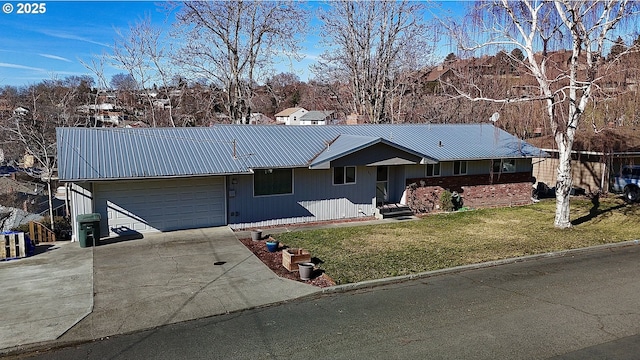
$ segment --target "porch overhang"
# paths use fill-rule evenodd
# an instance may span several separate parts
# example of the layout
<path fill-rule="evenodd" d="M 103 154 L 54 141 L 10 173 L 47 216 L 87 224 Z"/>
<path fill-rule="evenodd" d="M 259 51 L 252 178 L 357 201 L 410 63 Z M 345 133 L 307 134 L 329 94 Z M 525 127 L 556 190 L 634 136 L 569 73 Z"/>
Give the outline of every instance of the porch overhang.
<path fill-rule="evenodd" d="M 309 169 L 328 169 L 335 166 L 372 166 L 397 165 L 436 164 L 437 160 L 382 138 L 369 137 L 349 135 L 341 135 L 328 145 L 327 148 L 316 157 L 309 165 Z"/>

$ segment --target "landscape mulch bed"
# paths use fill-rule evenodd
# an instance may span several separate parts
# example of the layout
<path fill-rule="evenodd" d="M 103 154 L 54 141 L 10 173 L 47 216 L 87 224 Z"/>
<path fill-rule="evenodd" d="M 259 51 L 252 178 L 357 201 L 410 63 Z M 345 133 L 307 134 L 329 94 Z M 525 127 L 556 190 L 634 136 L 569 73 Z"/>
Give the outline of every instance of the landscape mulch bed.
<path fill-rule="evenodd" d="M 277 275 L 281 277 L 305 283 L 323 288 L 326 287 L 334 286 L 335 282 L 326 274 L 321 270 L 315 269 L 313 274 L 310 280 L 301 280 L 299 277 L 298 271 L 290 271 L 282 265 L 282 252 L 285 247 L 281 243 L 279 249 L 275 252 L 269 252 L 267 249 L 265 240 L 255 241 L 249 238 L 244 238 L 239 240 Z"/>

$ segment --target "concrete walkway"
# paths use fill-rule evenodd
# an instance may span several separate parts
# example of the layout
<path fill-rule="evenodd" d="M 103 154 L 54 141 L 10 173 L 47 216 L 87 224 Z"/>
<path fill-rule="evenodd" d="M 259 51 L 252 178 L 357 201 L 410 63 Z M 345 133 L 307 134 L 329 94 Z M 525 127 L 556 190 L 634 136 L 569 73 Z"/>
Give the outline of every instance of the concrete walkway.
<path fill-rule="evenodd" d="M 0 345 L 0 349 L 13 348 L 26 344 L 55 340 L 91 312 L 93 303 L 92 289 L 93 283 L 93 251 L 80 248 L 77 243 L 59 242 L 53 244 L 39 245 L 37 250 L 39 254 L 26 258 L 0 262 Z"/>

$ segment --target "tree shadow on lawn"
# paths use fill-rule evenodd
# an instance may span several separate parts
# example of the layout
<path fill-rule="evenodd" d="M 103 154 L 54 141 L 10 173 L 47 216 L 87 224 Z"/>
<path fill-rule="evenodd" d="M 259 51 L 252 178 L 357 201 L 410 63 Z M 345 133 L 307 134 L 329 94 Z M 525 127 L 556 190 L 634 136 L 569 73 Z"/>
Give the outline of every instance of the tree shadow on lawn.
<path fill-rule="evenodd" d="M 579 225 L 590 221 L 603 214 L 612 212 L 619 209 L 626 208 L 630 208 L 632 205 L 624 203 L 608 208 L 604 210 L 600 209 L 600 205 L 599 196 L 595 195 L 591 197 L 592 206 L 588 214 L 581 217 L 570 222 L 574 226 Z M 625 213 L 628 211 L 624 211 Z"/>

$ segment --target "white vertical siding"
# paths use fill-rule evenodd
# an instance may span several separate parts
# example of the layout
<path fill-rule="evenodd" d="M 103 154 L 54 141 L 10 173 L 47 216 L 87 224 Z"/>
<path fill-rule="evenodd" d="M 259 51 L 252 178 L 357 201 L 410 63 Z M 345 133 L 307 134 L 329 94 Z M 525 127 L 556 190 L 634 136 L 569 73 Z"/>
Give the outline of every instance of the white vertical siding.
<path fill-rule="evenodd" d="M 93 195 L 91 189 L 90 191 L 91 185 L 88 183 L 75 183 L 70 186 L 71 217 L 72 227 L 72 239 L 73 241 L 77 240 L 78 230 L 78 225 L 76 219 L 78 215 L 88 214 L 93 212 Z"/>

